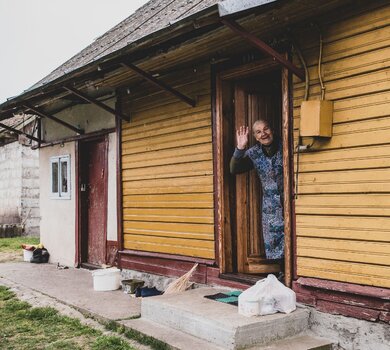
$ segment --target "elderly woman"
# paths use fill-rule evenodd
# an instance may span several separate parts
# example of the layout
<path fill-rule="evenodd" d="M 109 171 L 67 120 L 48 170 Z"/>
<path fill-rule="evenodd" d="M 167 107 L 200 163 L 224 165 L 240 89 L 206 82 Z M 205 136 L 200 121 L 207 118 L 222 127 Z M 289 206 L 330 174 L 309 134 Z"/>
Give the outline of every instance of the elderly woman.
<path fill-rule="evenodd" d="M 283 259 L 284 255 L 284 227 L 283 204 L 283 168 L 282 145 L 274 134 L 268 122 L 264 120 L 257 120 L 253 125 L 253 134 L 258 144 L 246 150 L 249 132 L 248 127 L 242 126 L 236 131 L 237 145 L 230 163 L 230 170 L 232 174 L 237 174 L 245 172 L 255 168 L 262 184 L 263 195 L 262 202 L 262 230 L 266 256 L 267 259 Z"/>

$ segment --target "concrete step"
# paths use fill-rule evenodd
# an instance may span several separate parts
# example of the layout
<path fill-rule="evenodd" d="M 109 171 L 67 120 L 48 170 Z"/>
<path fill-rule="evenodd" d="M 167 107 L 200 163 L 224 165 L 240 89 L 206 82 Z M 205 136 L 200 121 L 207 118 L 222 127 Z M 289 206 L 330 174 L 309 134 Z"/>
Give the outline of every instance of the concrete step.
<path fill-rule="evenodd" d="M 247 350 L 333 350 L 333 343 L 327 339 L 321 338 L 309 333 L 305 334 L 302 334 L 295 337 L 284 339 L 265 346 L 258 346 L 247 348 Z"/>
<path fill-rule="evenodd" d="M 200 339 L 186 333 L 140 318 L 142 319 L 138 319 L 119 321 L 119 323 L 130 329 L 134 329 L 142 333 L 160 340 L 168 344 L 173 350 L 188 350 L 192 349 L 213 350 L 224 350 L 224 348 L 211 343 L 205 340 Z M 301 334 L 301 335 L 294 337 L 281 340 L 268 345 L 256 345 L 245 349 L 247 350 L 332 350 L 332 342 L 326 339 L 320 338 L 311 334 Z"/>
<path fill-rule="evenodd" d="M 142 333 L 155 338 L 164 342 L 168 344 L 172 349 L 177 350 L 190 350 L 194 349 L 211 350 L 224 350 L 223 348 L 204 340 L 200 339 L 188 334 L 156 323 L 148 320 L 142 319 L 137 319 L 120 321 L 118 322 L 128 328 L 134 329 Z"/>
<path fill-rule="evenodd" d="M 257 345 L 264 345 L 282 339 L 296 335 L 308 329 L 309 310 L 305 308 L 300 308 L 289 314 L 278 314 L 255 317 L 246 317 L 239 315 L 237 307 L 204 298 L 204 296 L 226 291 L 215 288 L 198 288 L 181 293 L 144 298 L 141 305 L 141 313 L 142 319 L 180 331 L 214 344 L 227 350 L 232 350 Z"/>

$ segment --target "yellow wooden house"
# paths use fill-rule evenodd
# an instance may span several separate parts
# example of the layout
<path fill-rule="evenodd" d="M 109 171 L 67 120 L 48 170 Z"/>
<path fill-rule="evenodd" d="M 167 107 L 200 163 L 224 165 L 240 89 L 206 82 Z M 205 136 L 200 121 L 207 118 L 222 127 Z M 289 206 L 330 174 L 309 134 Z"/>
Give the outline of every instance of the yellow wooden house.
<path fill-rule="evenodd" d="M 246 287 L 267 274 L 279 272 L 279 265 L 265 258 L 260 229 L 261 190 L 255 173 L 231 176 L 228 165 L 235 146 L 234 133 L 236 127 L 266 116 L 283 142 L 284 169 L 285 261 L 285 283 L 296 291 L 299 301 L 315 306 L 320 310 L 380 322 L 389 322 L 390 272 L 390 8 L 388 1 L 357 2 L 344 0 L 302 1 L 255 0 L 246 2 L 207 0 L 193 2 L 152 0 L 27 92 L 0 105 L 0 119 L 8 118 L 17 110 L 40 115 L 48 131 L 54 116 L 73 125 L 96 125 L 87 132 L 77 127 L 64 136 L 52 138 L 43 132 L 37 145 L 43 153 L 48 146 L 74 144 L 74 152 L 84 149 L 86 140 L 105 136 L 116 163 L 109 163 L 110 177 L 103 192 L 107 217 L 102 222 L 103 245 L 99 246 L 83 236 L 83 223 L 88 215 L 82 209 L 83 184 L 79 172 L 87 153 L 76 159 L 74 173 L 75 201 L 71 209 L 75 214 L 71 241 L 75 238 L 71 259 L 77 264 L 109 261 L 111 252 L 121 268 L 178 277 L 198 262 L 194 280 L 201 283 Z M 95 109 L 66 114 L 79 108 L 83 101 L 112 115 L 108 126 L 101 117 L 94 122 Z M 103 258 L 89 261 L 87 256 L 103 248 Z M 110 207 L 117 215 L 110 222 Z M 114 223 L 116 235 L 109 236 Z"/>

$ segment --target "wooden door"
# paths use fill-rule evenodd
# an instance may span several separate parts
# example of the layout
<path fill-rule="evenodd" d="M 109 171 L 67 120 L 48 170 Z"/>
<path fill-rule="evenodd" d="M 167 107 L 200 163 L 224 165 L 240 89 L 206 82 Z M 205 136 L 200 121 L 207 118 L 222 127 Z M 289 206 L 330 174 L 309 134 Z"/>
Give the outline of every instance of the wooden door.
<path fill-rule="evenodd" d="M 262 224 L 261 209 L 262 197 L 261 184 L 255 169 L 248 173 L 242 174 L 236 176 L 236 194 L 235 198 L 236 204 L 236 214 L 237 260 L 237 272 L 241 273 L 260 274 L 278 272 L 280 268 L 279 265 L 267 260 L 265 256 L 262 234 Z M 252 134 L 252 126 L 255 121 L 259 119 L 263 119 L 268 120 L 276 136 L 280 138 L 281 110 L 281 100 L 280 77 L 272 74 L 260 76 L 256 78 L 234 82 L 234 129 L 242 125 L 248 125 L 250 129 L 249 142 L 249 147 L 253 146 L 256 142 Z"/>
<path fill-rule="evenodd" d="M 81 188 L 82 236 L 82 262 L 94 265 L 101 265 L 106 263 L 106 246 L 107 208 L 107 142 L 106 138 L 94 140 L 83 143 L 81 149 Z"/>

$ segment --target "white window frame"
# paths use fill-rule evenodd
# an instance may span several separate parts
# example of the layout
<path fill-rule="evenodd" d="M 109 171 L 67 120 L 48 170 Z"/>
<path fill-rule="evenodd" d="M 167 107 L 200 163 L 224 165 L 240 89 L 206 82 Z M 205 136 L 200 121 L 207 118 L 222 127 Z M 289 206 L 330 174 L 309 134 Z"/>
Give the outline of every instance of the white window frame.
<path fill-rule="evenodd" d="M 57 156 L 50 157 L 50 198 L 55 199 L 71 199 L 71 174 L 70 170 L 71 166 L 70 159 L 70 155 L 63 155 Z M 66 176 L 67 180 L 67 192 L 61 192 L 62 186 L 62 170 L 61 163 L 65 163 L 63 162 L 67 163 L 67 172 Z M 53 192 L 53 164 L 58 164 L 57 188 L 57 192 Z"/>

